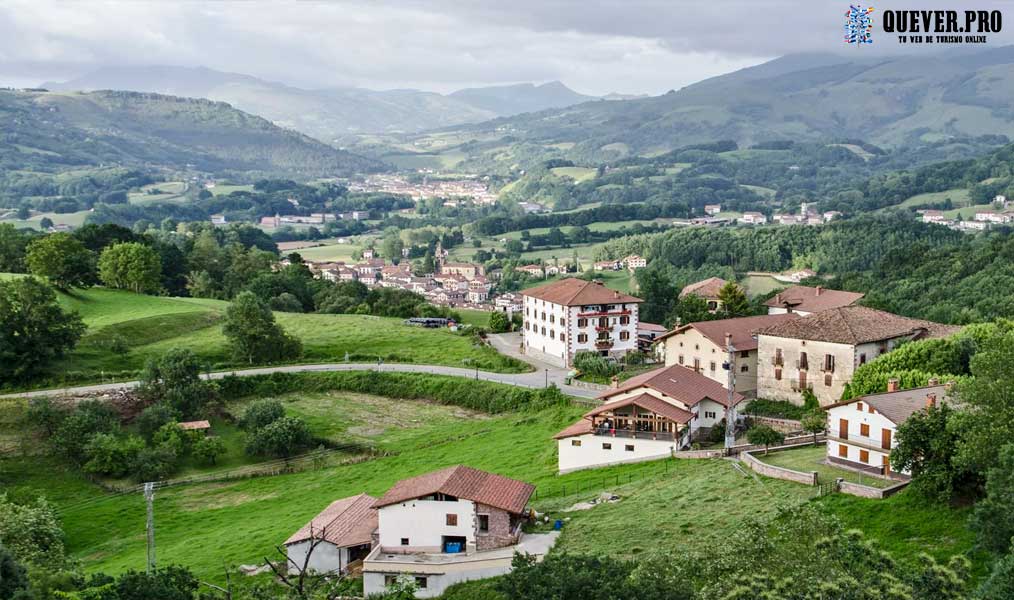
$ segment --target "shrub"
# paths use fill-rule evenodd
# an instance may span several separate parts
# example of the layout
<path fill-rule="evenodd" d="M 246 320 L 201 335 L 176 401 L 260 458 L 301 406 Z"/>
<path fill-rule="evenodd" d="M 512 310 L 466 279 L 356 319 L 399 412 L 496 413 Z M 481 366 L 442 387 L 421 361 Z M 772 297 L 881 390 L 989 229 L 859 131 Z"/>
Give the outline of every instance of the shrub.
<path fill-rule="evenodd" d="M 490 313 L 488 325 L 490 331 L 494 333 L 503 333 L 509 331 L 511 323 L 506 313 L 501 311 L 495 311 Z"/>
<path fill-rule="evenodd" d="M 284 408 L 279 401 L 270 399 L 264 399 L 253 402 L 248 406 L 239 422 L 240 427 L 249 432 L 255 431 L 285 416 Z"/>
<path fill-rule="evenodd" d="M 189 349 L 173 348 L 158 358 L 148 361 L 139 388 L 140 395 L 146 399 L 156 402 L 166 402 L 184 417 L 189 418 L 203 415 L 215 400 L 214 387 L 200 378 L 201 364 L 200 359 Z"/>
<path fill-rule="evenodd" d="M 784 439 L 784 434 L 765 425 L 760 425 L 754 427 L 747 431 L 747 438 L 750 444 L 765 446 L 765 455 L 770 446 L 780 444 Z"/>
<path fill-rule="evenodd" d="M 9 501 L 5 494 L 0 494 L 0 544 L 9 549 L 19 560 L 27 565 L 49 569 L 59 569 L 67 563 L 64 541 L 64 535 L 55 509 L 43 498 L 36 498 L 31 504 L 20 504 Z"/>
<path fill-rule="evenodd" d="M 217 437 L 209 436 L 198 439 L 193 445 L 192 450 L 193 456 L 198 460 L 205 464 L 216 465 L 218 457 L 226 453 L 226 449 L 222 440 Z"/>
<path fill-rule="evenodd" d="M 167 479 L 177 469 L 178 455 L 170 448 L 162 446 L 145 448 L 138 452 L 131 467 L 131 471 L 136 481 L 142 482 L 161 481 Z"/>
<path fill-rule="evenodd" d="M 83 468 L 84 472 L 100 475 L 119 477 L 128 473 L 138 454 L 145 446 L 144 441 L 136 436 L 120 437 L 114 434 L 102 433 L 92 437 L 85 449 L 88 459 Z"/>
<path fill-rule="evenodd" d="M 779 401 L 763 399 L 756 399 L 750 401 L 743 411 L 744 414 L 759 416 L 797 420 L 801 419 L 806 412 L 804 407 L 785 401 Z"/>
<path fill-rule="evenodd" d="M 165 403 L 157 403 L 146 408 L 142 411 L 135 421 L 140 435 L 146 440 L 151 440 L 156 431 L 168 423 L 178 421 L 180 417 L 179 412 L 171 406 Z"/>
<path fill-rule="evenodd" d="M 85 449 L 93 435 L 104 433 L 113 433 L 118 431 L 120 427 L 119 417 L 115 411 L 106 405 L 96 401 L 88 401 L 80 403 L 73 412 L 63 420 L 50 442 L 57 453 L 77 463 L 84 462 L 87 453 Z"/>
<path fill-rule="evenodd" d="M 615 374 L 618 370 L 616 366 L 597 353 L 590 351 L 581 351 L 576 353 L 573 362 L 574 367 L 583 373 L 607 377 Z"/>
<path fill-rule="evenodd" d="M 248 439 L 246 449 L 249 454 L 273 456 L 279 458 L 288 458 L 313 445 L 314 440 L 308 426 L 303 420 L 296 417 L 282 417 L 253 432 Z"/>

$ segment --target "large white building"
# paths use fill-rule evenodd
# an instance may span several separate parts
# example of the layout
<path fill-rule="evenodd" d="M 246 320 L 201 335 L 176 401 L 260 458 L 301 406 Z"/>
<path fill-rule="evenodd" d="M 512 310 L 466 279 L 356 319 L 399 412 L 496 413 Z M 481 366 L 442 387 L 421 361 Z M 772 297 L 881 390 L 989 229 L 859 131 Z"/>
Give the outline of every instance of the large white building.
<path fill-rule="evenodd" d="M 687 447 L 697 435 L 719 424 L 724 417 L 730 398 L 728 390 L 719 383 L 685 367 L 673 365 L 648 372 L 630 379 L 618 387 L 599 395 L 604 404 L 586 413 L 579 421 L 554 436 L 558 444 L 558 469 L 562 473 L 588 468 L 663 458 L 680 449 Z M 732 393 L 732 403 L 737 406 L 744 398 L 741 394 Z"/>
<path fill-rule="evenodd" d="M 823 406 L 837 402 L 842 396 L 846 384 L 850 382 L 855 369 L 907 341 L 950 335 L 960 328 L 914 319 L 861 306 L 846 306 L 823 311 L 758 330 L 757 368 L 758 372 L 758 397 L 773 400 L 783 400 L 801 404 L 803 390 L 811 390 Z"/>
<path fill-rule="evenodd" d="M 400 578 L 410 578 L 415 584 L 417 598 L 439 597 L 448 586 L 464 581 L 497 576 L 509 572 L 515 552 L 531 554 L 541 558 L 553 545 L 557 534 L 530 535 L 522 533 L 522 525 L 528 516 L 527 504 L 535 488 L 527 483 L 459 465 L 400 481 L 374 503 L 378 516 L 379 527 L 376 546 L 363 563 L 364 592 L 367 596 L 382 593 Z"/>
<path fill-rule="evenodd" d="M 897 379 L 888 381 L 888 391 L 881 393 L 871 394 L 831 405 L 825 408 L 828 417 L 827 434 L 827 461 L 880 476 L 890 476 L 894 472 L 890 463 L 890 452 L 897 444 L 896 429 L 914 414 L 937 404 L 949 401 L 950 385 L 939 385 L 931 379 L 930 386 L 901 390 Z M 911 475 L 904 471 L 900 471 L 900 475 Z"/>
<path fill-rule="evenodd" d="M 524 313 L 523 346 L 526 354 L 563 367 L 570 366 L 576 353 L 583 351 L 596 352 L 604 356 L 621 356 L 637 348 L 638 306 L 641 299 L 606 288 L 602 283 L 574 278 L 567 278 L 521 292 Z"/>

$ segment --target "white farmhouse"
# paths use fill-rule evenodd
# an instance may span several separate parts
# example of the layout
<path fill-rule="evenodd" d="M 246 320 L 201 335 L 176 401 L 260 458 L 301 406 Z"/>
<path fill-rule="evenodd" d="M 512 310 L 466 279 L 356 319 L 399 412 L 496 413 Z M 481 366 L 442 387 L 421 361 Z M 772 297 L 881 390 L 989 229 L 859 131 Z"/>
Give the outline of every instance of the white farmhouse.
<path fill-rule="evenodd" d="M 561 473 L 600 466 L 666 458 L 673 452 L 687 446 L 699 435 L 708 431 L 723 419 L 730 393 L 720 384 L 685 367 L 674 365 L 651 371 L 635 377 L 599 396 L 603 404 L 586 414 L 577 422 L 556 435 L 558 446 L 558 468 Z M 733 403 L 738 405 L 745 397 L 734 392 Z"/>
<path fill-rule="evenodd" d="M 735 372 L 735 390 L 750 397 L 756 393 L 758 377 L 757 360 L 757 340 L 754 334 L 756 330 L 799 318 L 796 314 L 775 314 L 690 323 L 679 327 L 657 338 L 655 342 L 664 347 L 663 353 L 666 366 L 678 365 L 687 367 L 723 385 L 727 385 L 728 379 L 727 367 L 729 344 L 735 349 L 735 357 L 731 367 Z"/>
<path fill-rule="evenodd" d="M 600 282 L 571 278 L 567 278 L 541 286 L 522 291 L 524 311 L 523 344 L 525 353 L 563 367 L 571 366 L 574 355 L 582 351 L 596 352 L 604 356 L 622 356 L 637 347 L 638 307 L 641 299 L 607 288 Z"/>
<path fill-rule="evenodd" d="M 372 506 L 377 500 L 365 493 L 356 496 L 335 501 L 285 542 L 290 568 L 298 567 L 321 574 L 345 573 L 351 563 L 362 560 L 371 552 L 373 541 L 373 534 L 377 528 L 378 520 L 377 512 Z"/>
<path fill-rule="evenodd" d="M 541 557 L 551 548 L 557 534 L 529 535 L 522 533 L 521 526 L 528 516 L 527 503 L 536 488 L 527 483 L 459 465 L 400 481 L 375 503 L 379 526 L 378 544 L 365 560 L 363 566 L 364 593 L 368 596 L 383 592 L 400 578 L 409 577 L 416 583 L 418 598 L 439 597 L 448 586 L 459 582 L 502 575 L 510 571 L 514 552 L 526 553 Z"/>
<path fill-rule="evenodd" d="M 759 212 L 744 212 L 742 216 L 737 219 L 737 222 L 743 224 L 758 225 L 767 223 L 767 219 L 765 215 Z"/>
<path fill-rule="evenodd" d="M 951 335 L 959 328 L 922 320 L 913 319 L 861 306 L 847 306 L 817 313 L 758 330 L 757 366 L 758 370 L 758 397 L 774 400 L 783 400 L 801 404 L 803 390 L 811 390 L 824 407 L 841 399 L 845 384 L 850 382 L 856 368 L 907 341 Z"/>
<path fill-rule="evenodd" d="M 851 292 L 827 289 L 820 286 L 811 287 L 798 285 L 787 288 L 768 300 L 765 304 L 768 308 L 768 314 L 774 314 L 795 313 L 804 316 L 826 310 L 853 305 L 865 296 L 861 293 Z"/>
<path fill-rule="evenodd" d="M 949 401 L 951 385 L 938 385 L 933 379 L 928 386 L 903 390 L 899 389 L 898 380 L 890 379 L 887 392 L 867 395 L 831 405 L 825 408 L 828 418 L 827 461 L 850 468 L 882 476 L 891 476 L 890 452 L 897 444 L 896 432 L 898 427 L 914 414 L 938 403 Z M 911 475 L 902 470 L 899 475 Z"/>

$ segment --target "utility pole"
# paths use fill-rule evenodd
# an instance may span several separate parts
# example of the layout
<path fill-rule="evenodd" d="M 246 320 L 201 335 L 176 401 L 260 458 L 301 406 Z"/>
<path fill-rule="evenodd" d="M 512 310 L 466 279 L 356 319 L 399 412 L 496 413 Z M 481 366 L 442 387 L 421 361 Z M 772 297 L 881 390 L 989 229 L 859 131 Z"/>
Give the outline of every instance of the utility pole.
<path fill-rule="evenodd" d="M 730 449 L 735 443 L 735 409 L 734 405 L 735 391 L 735 349 L 732 342 L 732 337 L 730 333 L 726 333 L 725 340 L 728 354 L 726 363 L 724 366 L 727 371 L 727 386 L 728 390 L 727 405 L 725 412 L 726 425 L 725 436 L 725 446 L 726 450 Z"/>
<path fill-rule="evenodd" d="M 155 482 L 149 482 L 144 484 L 144 494 L 147 506 L 147 522 L 146 526 L 147 540 L 147 572 L 150 574 L 154 572 L 156 568 L 156 554 L 155 539 L 154 520 L 153 503 L 155 486 Z"/>

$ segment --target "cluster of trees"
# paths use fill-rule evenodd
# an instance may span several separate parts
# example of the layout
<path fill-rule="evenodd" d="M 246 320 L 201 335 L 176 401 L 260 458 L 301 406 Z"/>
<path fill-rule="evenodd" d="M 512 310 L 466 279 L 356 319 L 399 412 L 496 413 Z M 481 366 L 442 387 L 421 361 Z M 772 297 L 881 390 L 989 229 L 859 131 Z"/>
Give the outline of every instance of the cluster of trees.
<path fill-rule="evenodd" d="M 0 385 L 27 381 L 74 347 L 86 328 L 79 315 L 62 310 L 57 302 L 56 295 L 51 287 L 33 278 L 25 277 L 6 281 L 0 280 Z"/>
<path fill-rule="evenodd" d="M 284 407 L 276 400 L 265 399 L 255 401 L 249 405 L 239 423 L 247 433 L 246 453 L 255 456 L 267 456 L 286 459 L 312 447 L 315 443 L 315 439 L 305 421 L 297 417 L 285 415 Z"/>
<path fill-rule="evenodd" d="M 956 557 L 944 564 L 924 554 L 914 561 L 900 561 L 856 531 L 847 531 L 838 520 L 809 505 L 783 509 L 774 519 L 748 521 L 737 533 L 702 550 L 674 549 L 670 554 L 628 561 L 607 557 L 552 554 L 539 563 L 529 556 L 515 556 L 514 570 L 494 586 L 492 598 L 515 600 L 627 600 L 792 600 L 806 598 L 847 598 L 857 600 L 966 600 L 973 596 L 985 600 L 998 600 L 1004 597 L 991 581 L 974 590 L 967 559 Z"/>

